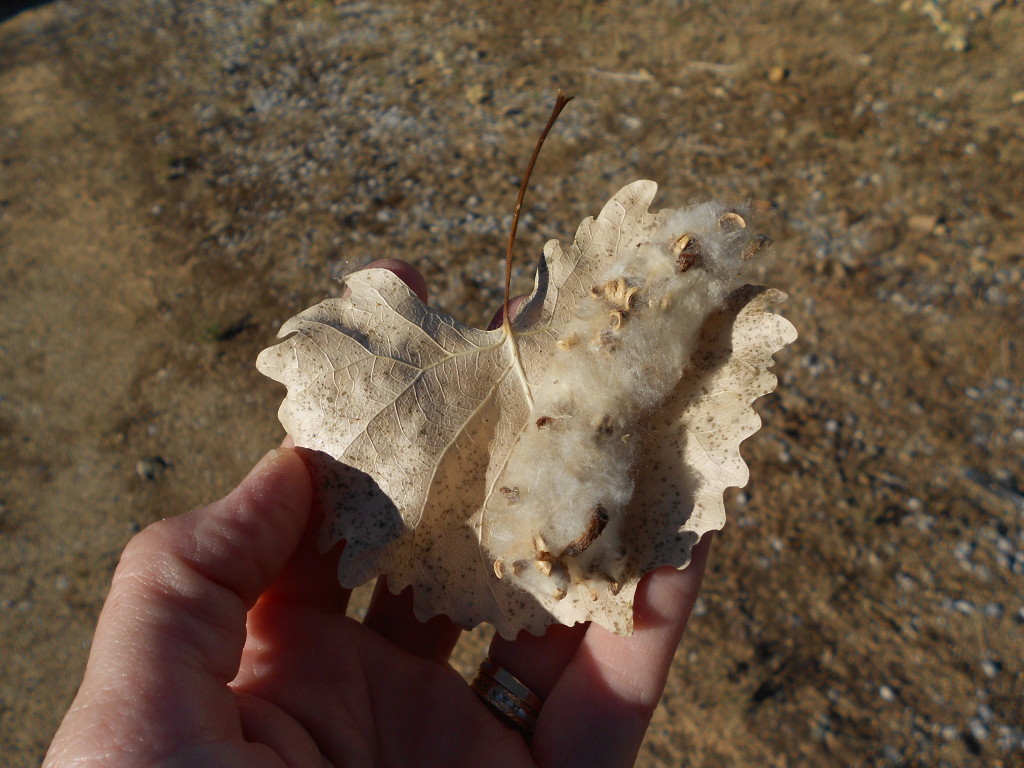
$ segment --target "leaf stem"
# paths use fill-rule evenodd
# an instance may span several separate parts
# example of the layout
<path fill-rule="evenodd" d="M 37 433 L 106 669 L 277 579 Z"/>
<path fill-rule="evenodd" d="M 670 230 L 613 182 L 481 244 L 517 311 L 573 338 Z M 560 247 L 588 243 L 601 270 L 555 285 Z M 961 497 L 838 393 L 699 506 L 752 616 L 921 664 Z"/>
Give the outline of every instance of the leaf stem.
<path fill-rule="evenodd" d="M 511 330 L 509 314 L 510 290 L 513 252 L 515 239 L 521 210 L 529 180 L 545 140 L 562 110 L 574 97 L 565 97 L 559 89 L 556 96 L 556 100 L 550 116 L 540 136 L 527 166 L 520 186 L 512 220 L 506 256 L 505 276 L 502 326 L 509 334 Z"/>

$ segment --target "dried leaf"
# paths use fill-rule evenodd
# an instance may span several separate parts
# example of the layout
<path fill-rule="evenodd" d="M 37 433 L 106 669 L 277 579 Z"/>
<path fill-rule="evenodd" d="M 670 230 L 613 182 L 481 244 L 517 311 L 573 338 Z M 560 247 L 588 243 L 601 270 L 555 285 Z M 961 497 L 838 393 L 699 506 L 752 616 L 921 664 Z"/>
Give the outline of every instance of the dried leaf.
<path fill-rule="evenodd" d="M 773 389 L 772 354 L 797 336 L 791 324 L 766 310 L 786 297 L 776 290 L 742 284 L 748 260 L 767 240 L 749 231 L 742 216 L 714 205 L 648 213 L 657 185 L 641 180 L 621 189 L 595 218 L 583 222 L 570 249 L 548 242 L 533 291 L 507 330 L 476 330 L 423 303 L 389 270 L 361 270 L 345 279 L 351 295 L 323 302 L 288 321 L 279 332 L 287 339 L 259 355 L 258 369 L 289 387 L 279 418 L 298 446 L 308 449 L 326 519 L 320 540 L 324 550 L 345 539 L 339 567 L 341 584 L 351 587 L 383 573 L 394 592 L 413 585 L 417 617 L 446 614 L 463 628 L 489 621 L 507 638 L 524 629 L 540 634 L 548 624 L 594 620 L 620 634 L 632 632 L 632 599 L 640 576 L 661 565 L 684 567 L 699 536 L 724 524 L 723 490 L 748 480 L 738 444 L 760 426 L 751 401 Z"/>

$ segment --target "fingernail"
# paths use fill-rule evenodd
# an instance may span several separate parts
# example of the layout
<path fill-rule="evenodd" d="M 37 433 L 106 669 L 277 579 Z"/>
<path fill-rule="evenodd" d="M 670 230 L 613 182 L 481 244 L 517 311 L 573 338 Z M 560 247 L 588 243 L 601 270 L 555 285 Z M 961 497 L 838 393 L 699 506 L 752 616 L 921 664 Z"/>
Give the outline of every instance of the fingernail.
<path fill-rule="evenodd" d="M 266 453 L 259 461 L 254 468 L 254 472 L 261 470 L 268 466 L 280 456 L 284 452 L 279 448 L 273 448 Z"/>

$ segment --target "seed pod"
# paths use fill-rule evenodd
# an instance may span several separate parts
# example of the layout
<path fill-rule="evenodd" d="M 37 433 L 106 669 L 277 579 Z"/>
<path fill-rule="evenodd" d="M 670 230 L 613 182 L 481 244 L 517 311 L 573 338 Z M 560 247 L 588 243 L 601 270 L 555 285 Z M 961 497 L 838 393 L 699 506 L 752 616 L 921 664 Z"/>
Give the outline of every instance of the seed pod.
<path fill-rule="evenodd" d="M 756 234 L 744 250 L 741 257 L 745 261 L 750 260 L 772 243 L 772 239 L 766 235 L 760 234 Z"/>
<path fill-rule="evenodd" d="M 718 226 L 723 231 L 729 233 L 745 229 L 746 223 L 742 216 L 735 212 L 727 212 L 718 219 Z"/>
<path fill-rule="evenodd" d="M 576 555 L 584 551 L 593 544 L 596 539 L 604 530 L 609 520 L 609 516 L 602 506 L 598 505 L 594 510 L 591 518 L 585 530 L 574 540 L 568 544 L 561 554 L 562 558 Z"/>

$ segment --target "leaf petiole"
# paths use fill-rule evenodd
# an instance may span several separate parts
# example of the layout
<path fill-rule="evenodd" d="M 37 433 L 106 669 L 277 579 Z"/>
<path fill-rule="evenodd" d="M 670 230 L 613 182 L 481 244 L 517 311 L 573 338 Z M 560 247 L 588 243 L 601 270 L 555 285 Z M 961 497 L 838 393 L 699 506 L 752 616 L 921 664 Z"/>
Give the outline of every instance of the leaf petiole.
<path fill-rule="evenodd" d="M 559 90 L 556 96 L 556 100 L 550 116 L 538 140 L 521 182 L 513 214 L 506 256 L 505 277 L 502 326 L 506 336 L 511 336 L 511 331 L 509 313 L 510 289 L 513 252 L 518 223 L 522 206 L 529 180 L 545 140 L 562 110 L 574 97 L 567 97 Z"/>

